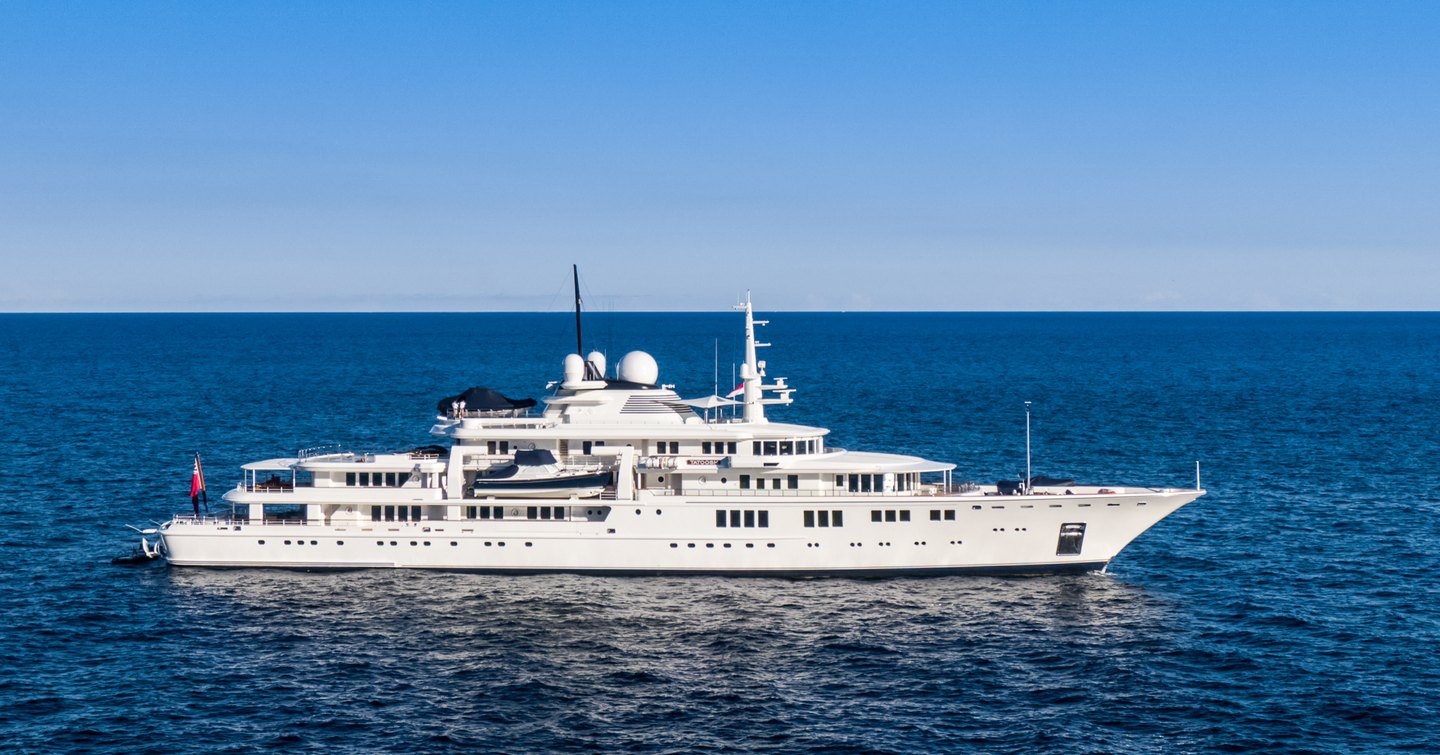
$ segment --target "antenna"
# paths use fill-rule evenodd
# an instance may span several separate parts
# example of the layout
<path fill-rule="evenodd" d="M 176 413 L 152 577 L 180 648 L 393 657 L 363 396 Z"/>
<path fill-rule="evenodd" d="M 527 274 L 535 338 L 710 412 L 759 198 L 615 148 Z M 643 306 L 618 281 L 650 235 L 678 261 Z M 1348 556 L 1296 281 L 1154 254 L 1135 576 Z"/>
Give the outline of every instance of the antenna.
<path fill-rule="evenodd" d="M 718 336 L 714 340 L 714 395 L 718 396 Z"/>
<path fill-rule="evenodd" d="M 1200 470 L 1201 464 L 1198 459 L 1195 463 L 1196 476 L 1195 481 L 1195 486 L 1196 490 L 1204 490 L 1201 486 L 1201 472 Z"/>
<path fill-rule="evenodd" d="M 1031 442 L 1030 415 L 1031 401 L 1025 401 L 1026 427 L 1026 469 L 1025 492 L 1026 496 L 1031 494 L 1033 485 L 1032 483 L 1033 477 L 1031 469 Z"/>

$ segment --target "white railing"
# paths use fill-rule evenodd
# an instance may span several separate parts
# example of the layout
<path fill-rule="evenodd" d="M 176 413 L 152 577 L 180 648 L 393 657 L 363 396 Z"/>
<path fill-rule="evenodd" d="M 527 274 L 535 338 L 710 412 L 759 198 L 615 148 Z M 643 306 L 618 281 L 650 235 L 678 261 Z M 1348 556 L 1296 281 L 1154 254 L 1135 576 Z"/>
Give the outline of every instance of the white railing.
<path fill-rule="evenodd" d="M 302 461 L 306 459 L 329 456 L 354 456 L 355 454 L 347 449 L 343 445 L 336 443 L 332 443 L 301 449 L 297 453 L 297 458 Z"/>

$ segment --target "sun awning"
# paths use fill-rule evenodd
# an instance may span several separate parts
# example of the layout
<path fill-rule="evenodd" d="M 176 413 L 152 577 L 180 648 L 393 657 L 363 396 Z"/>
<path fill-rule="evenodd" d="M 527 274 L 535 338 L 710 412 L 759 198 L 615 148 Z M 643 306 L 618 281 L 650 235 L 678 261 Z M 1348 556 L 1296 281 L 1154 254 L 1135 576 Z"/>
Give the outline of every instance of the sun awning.
<path fill-rule="evenodd" d="M 726 406 L 732 406 L 740 404 L 740 402 L 718 396 L 717 394 L 698 399 L 683 400 L 682 403 L 693 408 L 706 409 L 711 409 Z"/>

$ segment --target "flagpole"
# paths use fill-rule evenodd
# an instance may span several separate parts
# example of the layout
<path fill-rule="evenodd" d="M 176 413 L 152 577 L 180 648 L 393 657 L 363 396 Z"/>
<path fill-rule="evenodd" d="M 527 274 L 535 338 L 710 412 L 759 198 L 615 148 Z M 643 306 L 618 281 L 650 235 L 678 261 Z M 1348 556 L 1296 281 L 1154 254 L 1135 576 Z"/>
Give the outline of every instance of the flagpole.
<path fill-rule="evenodd" d="M 201 498 L 203 507 L 206 514 L 210 513 L 208 505 L 208 490 L 204 480 L 203 469 L 199 453 L 197 451 L 196 456 L 196 462 L 200 470 L 201 486 Z"/>

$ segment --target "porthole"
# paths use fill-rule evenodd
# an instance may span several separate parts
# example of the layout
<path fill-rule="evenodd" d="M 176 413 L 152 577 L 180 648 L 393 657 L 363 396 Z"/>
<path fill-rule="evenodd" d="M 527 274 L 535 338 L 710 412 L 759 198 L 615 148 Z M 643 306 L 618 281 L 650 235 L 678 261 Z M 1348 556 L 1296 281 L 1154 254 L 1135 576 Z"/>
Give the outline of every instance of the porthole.
<path fill-rule="evenodd" d="M 496 544 L 500 547 L 503 547 L 507 544 L 503 541 L 500 541 Z"/>
<path fill-rule="evenodd" d="M 389 545 L 390 544 L 392 546 L 396 546 L 399 544 L 395 541 L 390 541 Z"/>
<path fill-rule="evenodd" d="M 753 548 L 755 544 L 751 543 L 746 543 L 746 547 L 749 548 Z"/>
<path fill-rule="evenodd" d="M 286 540 L 285 539 L 284 544 L 289 545 L 293 544 L 291 540 Z"/>
<path fill-rule="evenodd" d="M 724 543 L 722 547 L 727 549 L 732 547 L 733 546 L 729 543 Z"/>
<path fill-rule="evenodd" d="M 776 547 L 775 543 L 768 543 L 767 546 L 769 548 L 774 548 Z"/>
<path fill-rule="evenodd" d="M 724 484 L 728 483 L 728 479 L 724 477 L 720 478 L 720 483 Z"/>
<path fill-rule="evenodd" d="M 262 539 L 258 540 L 258 542 L 259 545 L 265 545 L 266 543 L 266 541 Z"/>
<path fill-rule="evenodd" d="M 431 543 L 430 541 L 425 541 L 424 540 L 423 545 L 428 547 L 429 545 L 430 547 Z"/>
<path fill-rule="evenodd" d="M 344 541 L 342 540 L 338 541 L 336 543 L 337 546 L 342 546 L 344 545 Z"/>
<path fill-rule="evenodd" d="M 690 543 L 686 546 L 689 548 L 695 548 L 696 546 L 696 544 L 694 543 Z"/>
<path fill-rule="evenodd" d="M 654 512 L 658 515 L 661 515 L 662 511 L 661 510 L 657 508 L 656 512 Z"/>
<path fill-rule="evenodd" d="M 525 547 L 533 547 L 533 542 L 528 542 L 528 540 L 525 544 Z"/>
<path fill-rule="evenodd" d="M 309 542 L 312 545 L 318 545 L 318 542 L 314 540 L 313 540 Z"/>
<path fill-rule="evenodd" d="M 485 541 L 484 544 L 487 548 L 492 546 L 492 542 L 490 541 Z"/>
<path fill-rule="evenodd" d="M 705 547 L 713 549 L 715 547 L 713 543 L 707 543 Z"/>
<path fill-rule="evenodd" d="M 636 515 L 640 515 L 641 513 L 641 509 L 636 508 L 635 513 Z"/>
<path fill-rule="evenodd" d="M 417 541 L 410 541 L 409 545 L 414 546 L 418 545 Z"/>
<path fill-rule="evenodd" d="M 678 548 L 678 544 L 676 543 L 671 543 L 670 546 L 672 548 Z"/>
<path fill-rule="evenodd" d="M 458 542 L 454 541 L 451 541 L 450 544 L 452 546 L 458 546 Z"/>

